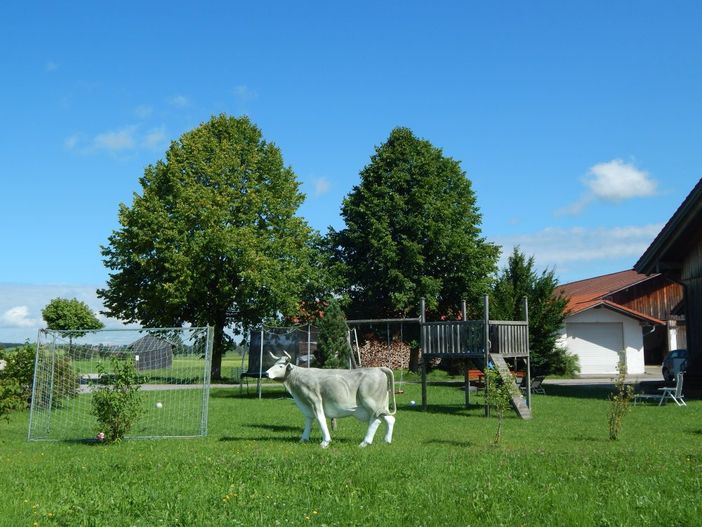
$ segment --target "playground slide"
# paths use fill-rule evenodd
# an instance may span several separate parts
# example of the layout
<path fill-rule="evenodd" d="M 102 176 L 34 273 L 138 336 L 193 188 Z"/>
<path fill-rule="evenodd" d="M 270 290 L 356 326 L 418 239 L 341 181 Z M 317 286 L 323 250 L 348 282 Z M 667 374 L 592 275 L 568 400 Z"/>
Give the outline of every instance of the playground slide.
<path fill-rule="evenodd" d="M 502 355 L 490 353 L 490 358 L 502 379 L 513 384 L 512 397 L 512 405 L 519 416 L 523 419 L 531 419 L 532 416 L 530 408 L 527 406 L 526 401 L 515 381 Z"/>

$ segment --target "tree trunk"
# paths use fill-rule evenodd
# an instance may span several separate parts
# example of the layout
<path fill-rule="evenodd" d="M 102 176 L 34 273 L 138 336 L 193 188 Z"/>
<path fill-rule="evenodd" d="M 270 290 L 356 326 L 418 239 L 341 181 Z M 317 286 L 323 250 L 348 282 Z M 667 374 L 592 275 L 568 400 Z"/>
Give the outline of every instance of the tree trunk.
<path fill-rule="evenodd" d="M 221 365 L 225 346 L 224 331 L 224 326 L 217 323 L 214 327 L 214 337 L 212 358 L 211 365 L 211 381 L 218 381 L 222 379 Z"/>

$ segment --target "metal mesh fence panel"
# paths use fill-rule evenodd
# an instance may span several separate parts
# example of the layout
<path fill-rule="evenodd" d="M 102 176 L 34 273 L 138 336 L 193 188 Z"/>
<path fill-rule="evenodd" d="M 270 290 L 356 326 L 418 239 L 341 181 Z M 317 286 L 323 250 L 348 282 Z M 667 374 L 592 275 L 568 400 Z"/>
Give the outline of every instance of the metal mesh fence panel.
<path fill-rule="evenodd" d="M 150 328 L 88 331 L 62 331 L 42 330 L 38 333 L 28 436 L 28 440 L 52 440 L 75 441 L 92 440 L 100 431 L 97 419 L 92 412 L 93 393 L 103 387 L 110 386 L 114 359 L 132 362 L 136 369 L 139 398 L 142 409 L 141 415 L 125 437 L 132 439 L 179 437 L 194 437 L 207 435 L 208 404 L 212 347 L 212 328 Z"/>
<path fill-rule="evenodd" d="M 260 372 L 264 372 L 276 362 L 270 354 L 280 357 L 285 352 L 291 356 L 294 364 L 305 367 L 315 366 L 316 362 L 318 330 L 315 326 L 305 325 L 306 326 L 282 327 L 272 327 L 266 326 L 262 329 L 252 330 L 250 335 L 249 358 L 247 375 L 258 376 Z"/>

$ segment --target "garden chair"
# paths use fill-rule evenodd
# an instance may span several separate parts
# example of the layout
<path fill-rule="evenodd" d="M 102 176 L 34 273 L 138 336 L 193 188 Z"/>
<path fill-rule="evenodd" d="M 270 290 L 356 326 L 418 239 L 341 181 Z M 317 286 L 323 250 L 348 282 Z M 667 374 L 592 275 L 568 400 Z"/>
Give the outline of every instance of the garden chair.
<path fill-rule="evenodd" d="M 545 390 L 542 384 L 546 376 L 540 375 L 541 376 L 536 376 L 531 379 L 531 394 L 546 394 Z M 520 389 L 523 394 L 526 394 L 526 382 L 522 381 L 520 385 Z"/>
<path fill-rule="evenodd" d="M 636 405 L 640 402 L 647 401 L 657 402 L 660 404 L 662 398 L 662 394 L 636 393 L 634 396 L 634 405 Z"/>
<path fill-rule="evenodd" d="M 675 386 L 659 388 L 660 393 L 661 391 L 659 406 L 663 404 L 669 398 L 673 400 L 678 406 L 687 406 L 684 400 L 684 396 L 682 392 L 683 384 L 683 372 L 677 374 L 676 378 L 676 382 Z"/>

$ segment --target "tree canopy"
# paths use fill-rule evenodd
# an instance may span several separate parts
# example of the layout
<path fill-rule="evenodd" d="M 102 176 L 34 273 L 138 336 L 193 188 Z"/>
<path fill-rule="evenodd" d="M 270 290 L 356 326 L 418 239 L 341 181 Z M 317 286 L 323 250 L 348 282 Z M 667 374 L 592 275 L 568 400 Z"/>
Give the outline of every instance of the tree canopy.
<path fill-rule="evenodd" d="M 104 328 L 104 325 L 96 316 L 86 303 L 75 298 L 67 299 L 58 297 L 51 300 L 42 310 L 42 316 L 47 325 L 47 328 L 54 330 L 65 330 L 69 331 L 80 330 L 92 330 Z"/>
<path fill-rule="evenodd" d="M 522 309 L 522 301 L 525 296 L 528 300 L 529 314 L 530 356 L 532 370 L 538 373 L 571 374 L 577 367 L 575 358 L 567 354 L 566 350 L 558 347 L 556 343 L 559 329 L 563 326 L 566 314 L 567 299 L 561 295 L 554 294 L 558 283 L 553 270 L 545 270 L 539 275 L 535 269 L 534 256 L 527 258 L 518 248 L 514 248 L 506 267 L 501 270 L 494 285 L 490 301 L 490 315 L 491 319 L 514 320 L 522 320 L 524 316 Z"/>
<path fill-rule="evenodd" d="M 360 173 L 361 181 L 344 200 L 341 213 L 346 225 L 342 231 L 329 233 L 346 275 L 350 305 L 348 312 L 362 317 L 416 315 L 420 298 L 425 297 L 428 311 L 438 316 L 458 312 L 462 298 L 477 306 L 480 295 L 488 291 L 490 278 L 495 272 L 499 249 L 481 236 L 481 217 L 471 183 L 457 161 L 445 155 L 428 141 L 417 138 L 408 128 L 395 128 L 385 142 L 377 148 L 369 163 Z"/>
<path fill-rule="evenodd" d="M 304 198 L 293 170 L 284 165 L 282 154 L 275 145 L 264 140 L 261 131 L 247 118 L 218 115 L 171 143 L 164 159 L 146 167 L 141 181 L 141 194 L 135 194 L 132 205 L 120 205 L 119 216 L 120 228 L 111 234 L 108 246 L 101 248 L 105 264 L 111 271 L 107 287 L 99 291 L 109 315 L 150 326 L 210 325 L 216 329 L 212 371 L 213 378 L 220 378 L 221 357 L 227 340 L 224 328 L 230 326 L 238 333 L 270 317 L 295 314 L 308 283 L 312 248 L 311 229 L 296 213 Z"/>

